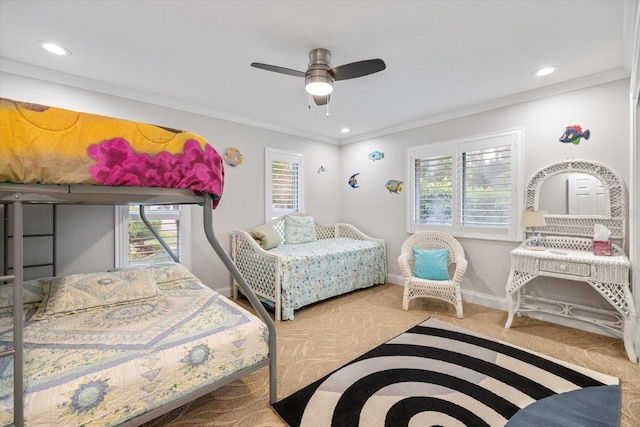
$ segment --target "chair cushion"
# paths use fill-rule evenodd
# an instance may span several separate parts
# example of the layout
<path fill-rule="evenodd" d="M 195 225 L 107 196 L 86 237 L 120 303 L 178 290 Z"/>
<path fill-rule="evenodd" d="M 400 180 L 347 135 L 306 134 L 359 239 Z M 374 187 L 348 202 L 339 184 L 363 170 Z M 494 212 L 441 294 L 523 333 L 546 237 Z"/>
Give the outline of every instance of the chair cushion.
<path fill-rule="evenodd" d="M 446 248 L 434 250 L 430 250 L 414 247 L 413 249 L 415 262 L 414 272 L 414 276 L 422 279 L 433 280 L 450 280 L 448 269 L 448 249 Z"/>

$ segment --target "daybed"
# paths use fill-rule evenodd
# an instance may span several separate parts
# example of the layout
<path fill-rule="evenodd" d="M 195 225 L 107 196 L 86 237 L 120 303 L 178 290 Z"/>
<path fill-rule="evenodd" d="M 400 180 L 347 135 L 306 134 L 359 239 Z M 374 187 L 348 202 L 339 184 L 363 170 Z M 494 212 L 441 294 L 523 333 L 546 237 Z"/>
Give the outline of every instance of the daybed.
<path fill-rule="evenodd" d="M 1 301 L 5 302 L 0 310 L 0 424 L 5 425 L 139 425 L 262 367 L 270 366 L 270 402 L 276 401 L 276 336 L 274 323 L 216 237 L 212 226 L 212 211 L 222 195 L 223 169 L 220 156 L 201 136 L 145 124 L 0 99 L 0 203 L 12 206 L 13 274 L 0 278 Z M 129 204 L 195 203 L 203 205 L 205 235 L 262 320 L 207 287 L 180 264 L 51 278 L 23 283 L 23 204 L 31 203 Z"/>
<path fill-rule="evenodd" d="M 368 236 L 350 224 L 322 225 L 309 216 L 302 213 L 282 216 L 253 230 L 235 230 L 232 234 L 231 257 L 255 294 L 274 307 L 276 320 L 293 320 L 294 311 L 304 306 L 358 289 L 386 283 L 386 252 L 384 240 Z M 234 287 L 234 297 L 237 297 L 237 282 Z"/>

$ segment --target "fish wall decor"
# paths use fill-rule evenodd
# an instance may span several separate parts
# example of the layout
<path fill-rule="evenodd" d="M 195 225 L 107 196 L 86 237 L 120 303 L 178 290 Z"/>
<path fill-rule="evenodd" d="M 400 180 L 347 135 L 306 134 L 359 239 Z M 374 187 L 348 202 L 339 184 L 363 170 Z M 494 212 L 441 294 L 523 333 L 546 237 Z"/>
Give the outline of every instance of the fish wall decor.
<path fill-rule="evenodd" d="M 392 193 L 399 194 L 402 190 L 402 186 L 403 182 L 398 180 L 388 180 L 385 185 L 385 186 L 390 193 Z"/>
<path fill-rule="evenodd" d="M 244 159 L 238 148 L 234 147 L 230 147 L 226 149 L 224 155 L 224 159 L 227 164 L 232 167 L 235 167 L 243 163 Z"/>
<path fill-rule="evenodd" d="M 355 173 L 349 178 L 348 183 L 352 188 L 359 188 L 359 187 L 356 176 L 360 174 L 361 173 Z"/>
<path fill-rule="evenodd" d="M 581 126 L 577 125 L 567 126 L 565 131 L 561 137 L 560 137 L 559 141 L 565 143 L 571 143 L 577 146 L 580 142 L 581 138 L 588 140 L 590 136 L 590 132 L 587 128 L 583 133 Z"/>
<path fill-rule="evenodd" d="M 384 153 L 379 151 L 372 151 L 368 156 L 369 159 L 373 161 L 381 160 L 384 159 Z"/>

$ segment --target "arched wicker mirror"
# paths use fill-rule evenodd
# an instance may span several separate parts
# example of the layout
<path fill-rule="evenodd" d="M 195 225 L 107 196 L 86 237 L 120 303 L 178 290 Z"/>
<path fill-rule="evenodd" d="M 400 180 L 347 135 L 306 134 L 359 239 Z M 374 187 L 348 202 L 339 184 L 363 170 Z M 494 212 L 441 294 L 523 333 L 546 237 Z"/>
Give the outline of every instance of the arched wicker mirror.
<path fill-rule="evenodd" d="M 541 206 L 541 202 L 554 198 L 559 206 L 565 205 L 570 207 L 562 213 L 555 213 L 550 211 L 544 216 L 548 225 L 541 227 L 526 227 L 526 233 L 540 233 L 546 235 L 571 236 L 589 238 L 593 237 L 594 224 L 602 224 L 611 231 L 610 239 L 624 248 L 626 227 L 626 191 L 622 180 L 619 175 L 605 165 L 596 162 L 584 160 L 567 160 L 555 163 L 540 170 L 533 175 L 528 182 L 526 189 L 525 210 L 548 210 L 546 206 Z M 573 182 L 586 176 L 596 178 L 592 187 L 597 187 L 590 195 L 585 193 L 577 194 Z M 598 207 L 584 214 L 580 209 L 571 209 L 572 198 L 579 201 L 573 205 L 579 206 L 584 198 L 593 197 Z M 547 189 L 545 183 L 553 182 L 560 183 L 556 189 Z M 542 191 L 554 192 L 551 197 Z"/>

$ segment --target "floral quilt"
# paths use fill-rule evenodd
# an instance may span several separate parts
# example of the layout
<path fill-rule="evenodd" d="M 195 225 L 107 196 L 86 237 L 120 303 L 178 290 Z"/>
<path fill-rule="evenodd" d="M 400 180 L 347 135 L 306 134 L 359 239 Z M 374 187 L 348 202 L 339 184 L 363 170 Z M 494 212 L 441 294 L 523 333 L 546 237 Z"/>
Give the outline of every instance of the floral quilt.
<path fill-rule="evenodd" d="M 159 291 L 157 298 L 140 300 L 130 304 L 106 306 L 44 320 L 33 320 L 35 308 L 25 309 L 24 352 L 25 426 L 113 426 L 184 396 L 268 357 L 268 332 L 266 326 L 256 317 L 206 286 L 190 275 L 176 278 L 173 267 L 153 271 Z M 13 362 L 11 357 L 0 358 L 0 425 L 10 425 L 13 418 Z M 12 345 L 12 316 L 0 316 L 0 348 L 5 349 Z"/>

